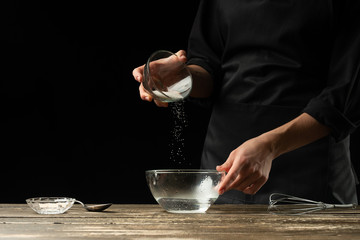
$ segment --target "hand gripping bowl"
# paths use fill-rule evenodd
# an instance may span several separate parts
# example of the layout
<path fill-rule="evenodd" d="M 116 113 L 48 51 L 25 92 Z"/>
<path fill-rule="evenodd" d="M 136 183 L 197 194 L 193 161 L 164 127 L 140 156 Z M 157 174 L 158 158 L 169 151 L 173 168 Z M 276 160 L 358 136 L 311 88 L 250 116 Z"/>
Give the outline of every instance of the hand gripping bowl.
<path fill-rule="evenodd" d="M 146 179 L 152 194 L 155 199 L 160 205 L 164 209 L 169 212 L 176 213 L 205 213 L 211 205 L 215 202 L 219 195 L 217 190 L 217 186 L 225 175 L 225 173 L 214 170 L 186 170 L 176 169 L 174 170 L 152 170 L 146 171 Z"/>
<path fill-rule="evenodd" d="M 144 74 L 143 85 L 146 91 L 154 97 L 154 98 L 163 102 L 172 102 L 181 101 L 190 94 L 192 87 L 192 76 L 186 65 L 180 59 L 177 55 L 171 52 L 164 50 L 160 50 L 153 53 L 149 58 L 144 68 Z"/>

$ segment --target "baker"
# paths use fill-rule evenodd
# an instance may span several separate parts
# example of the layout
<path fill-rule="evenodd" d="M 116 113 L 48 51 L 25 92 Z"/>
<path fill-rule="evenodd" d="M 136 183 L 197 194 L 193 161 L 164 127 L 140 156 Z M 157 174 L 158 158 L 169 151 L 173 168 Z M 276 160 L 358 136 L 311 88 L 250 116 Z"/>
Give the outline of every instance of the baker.
<path fill-rule="evenodd" d="M 181 49 L 177 54 L 187 65 L 193 76 L 193 87 L 190 98 L 200 99 L 213 107 L 204 146 L 201 162 L 202 168 L 226 171 L 227 175 L 220 185 L 218 203 L 267 203 L 270 193 L 278 192 L 330 203 L 357 203 L 356 190 L 357 179 L 352 167 L 349 151 L 350 135 L 360 124 L 360 1 L 348 0 L 282 0 L 278 1 L 264 0 L 202 0 L 189 39 L 187 53 Z M 154 100 L 142 87 L 143 67 L 134 68 L 133 76 L 140 84 L 139 90 L 141 99 L 149 101 Z M 158 106 L 167 106 L 167 103 L 155 101 Z"/>

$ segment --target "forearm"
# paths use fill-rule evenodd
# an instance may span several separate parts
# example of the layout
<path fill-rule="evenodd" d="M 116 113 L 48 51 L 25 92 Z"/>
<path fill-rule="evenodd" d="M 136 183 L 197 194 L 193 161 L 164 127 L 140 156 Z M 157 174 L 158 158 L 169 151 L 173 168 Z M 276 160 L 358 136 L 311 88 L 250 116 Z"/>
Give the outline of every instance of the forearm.
<path fill-rule="evenodd" d="M 212 94 L 213 90 L 213 80 L 210 74 L 203 68 L 197 65 L 188 65 L 188 68 L 192 74 L 193 82 L 192 90 L 190 94 L 191 97 L 200 98 L 206 98 L 210 96 Z"/>
<path fill-rule="evenodd" d="M 289 152 L 296 149 L 313 142 L 328 135 L 330 132 L 329 128 L 321 124 L 315 119 L 311 116 L 306 113 L 303 113 L 298 117 L 291 121 L 271 131 L 264 133 L 258 137 L 266 141 L 269 145 L 273 154 L 274 158 L 279 156 L 284 153 Z"/>

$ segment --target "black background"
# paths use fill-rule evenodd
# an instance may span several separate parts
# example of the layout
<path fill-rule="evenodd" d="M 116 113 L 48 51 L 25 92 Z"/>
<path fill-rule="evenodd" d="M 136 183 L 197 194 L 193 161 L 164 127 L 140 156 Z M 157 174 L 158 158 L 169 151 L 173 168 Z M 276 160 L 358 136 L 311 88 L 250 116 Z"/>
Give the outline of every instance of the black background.
<path fill-rule="evenodd" d="M 85 202 L 154 203 L 145 181 L 145 170 L 164 168 L 198 168 L 209 111 L 188 103 L 185 107 L 189 125 L 184 132 L 186 162 L 169 161 L 169 145 L 173 119 L 169 109 L 157 107 L 153 104 L 141 101 L 138 94 L 138 84 L 132 77 L 133 68 L 143 64 L 152 52 L 159 49 L 174 51 L 187 48 L 187 40 L 199 0 L 177 1 L 126 1 L 98 1 L 94 2 L 68 1 L 13 1 L 6 6 L 6 27 L 4 36 L 7 43 L 4 47 L 4 60 L 1 93 L 2 99 L 1 116 L 1 162 L 2 166 L 0 202 L 23 202 L 26 198 L 36 196 L 64 196 L 75 197 Z M 353 155 L 357 169 L 359 158 L 359 131 L 353 135 Z"/>

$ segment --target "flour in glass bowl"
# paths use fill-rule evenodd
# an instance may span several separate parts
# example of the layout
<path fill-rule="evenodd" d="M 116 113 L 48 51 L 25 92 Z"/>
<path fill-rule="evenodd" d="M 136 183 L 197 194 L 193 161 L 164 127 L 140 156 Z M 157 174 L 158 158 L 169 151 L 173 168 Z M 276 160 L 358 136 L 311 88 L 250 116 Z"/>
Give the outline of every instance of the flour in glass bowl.
<path fill-rule="evenodd" d="M 162 101 L 169 102 L 173 102 L 180 101 L 186 97 L 190 92 L 192 87 L 192 80 L 191 76 L 186 77 L 180 81 L 168 87 L 166 91 L 162 91 L 154 90 L 151 92 L 156 96 Z"/>

